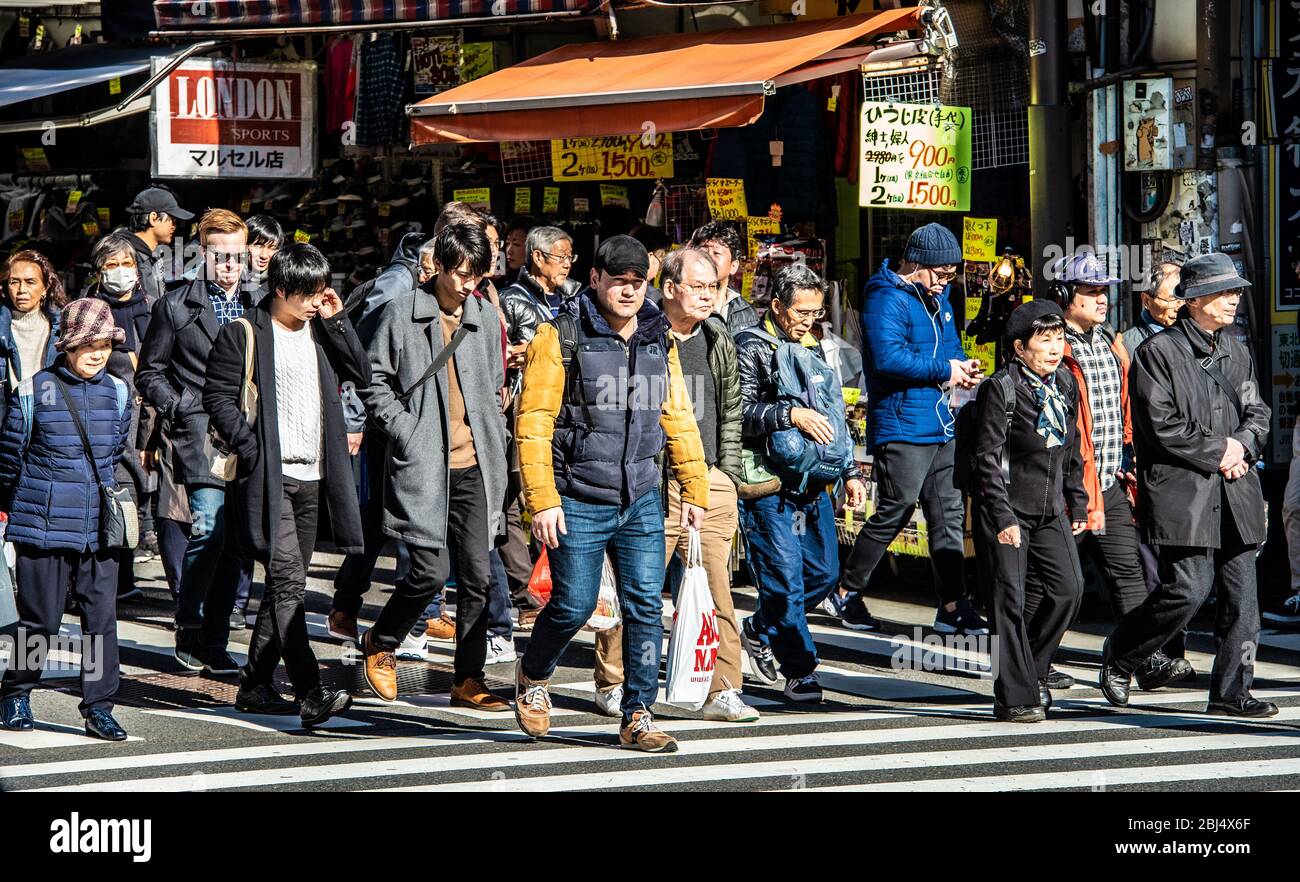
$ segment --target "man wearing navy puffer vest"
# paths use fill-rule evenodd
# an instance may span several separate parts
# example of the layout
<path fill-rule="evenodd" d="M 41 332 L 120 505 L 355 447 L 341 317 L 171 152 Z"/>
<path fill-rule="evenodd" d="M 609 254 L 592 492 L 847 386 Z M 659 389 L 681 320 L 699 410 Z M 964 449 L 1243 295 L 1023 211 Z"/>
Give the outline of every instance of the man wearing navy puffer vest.
<path fill-rule="evenodd" d="M 868 389 L 868 421 L 876 489 L 875 513 L 864 524 L 841 576 L 841 587 L 851 593 L 840 614 L 845 627 L 866 631 L 876 626 L 860 597 L 879 561 L 913 513 L 919 500 L 927 527 L 930 556 L 939 602 L 934 628 L 941 633 L 987 634 L 987 626 L 964 596 L 964 503 L 953 483 L 955 420 L 948 401 L 953 388 L 972 389 L 980 380 L 979 361 L 968 359 L 961 345 L 947 289 L 962 260 L 960 245 L 952 232 L 935 222 L 912 231 L 897 272 L 886 262 L 866 283 L 862 315 L 864 365 Z"/>

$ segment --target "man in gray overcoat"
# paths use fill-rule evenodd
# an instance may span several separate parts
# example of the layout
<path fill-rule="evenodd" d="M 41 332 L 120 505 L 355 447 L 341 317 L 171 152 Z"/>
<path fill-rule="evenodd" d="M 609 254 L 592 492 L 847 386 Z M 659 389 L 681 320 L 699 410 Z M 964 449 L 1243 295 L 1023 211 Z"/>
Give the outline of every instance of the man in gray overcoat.
<path fill-rule="evenodd" d="M 1122 619 L 1104 647 L 1100 686 L 1111 705 L 1127 705 L 1131 674 L 1145 658 L 1186 627 L 1217 584 L 1215 639 L 1217 653 L 1211 677 L 1208 713 L 1253 718 L 1275 716 L 1278 707 L 1249 695 L 1261 623 L 1256 588 L 1255 551 L 1265 538 L 1264 500 L 1255 466 L 1264 451 L 1272 412 L 1260 395 L 1251 351 L 1226 329 L 1233 324 L 1242 293 L 1251 284 L 1238 275 L 1229 256 L 1215 252 L 1187 262 L 1176 292 L 1185 308 L 1171 329 L 1150 339 L 1137 349 L 1131 388 L 1139 488 L 1139 520 L 1147 540 L 1159 553 L 1159 587 Z"/>
<path fill-rule="evenodd" d="M 510 704 L 488 692 L 484 684 L 491 547 L 504 532 L 503 506 L 506 492 L 506 431 L 499 393 L 505 381 L 501 326 L 493 304 L 473 293 L 490 265 L 490 246 L 481 225 L 451 224 L 434 237 L 434 277 L 409 295 L 396 298 L 385 308 L 369 348 L 372 383 L 360 394 L 368 412 L 389 438 L 385 466 L 383 532 L 407 543 L 411 559 L 410 573 L 396 583 L 394 592 L 362 642 L 367 682 L 381 699 L 392 702 L 397 696 L 396 650 L 432 597 L 441 591 L 450 573 L 450 555 L 455 554 L 457 578 L 457 637 L 451 705 L 508 713 Z"/>

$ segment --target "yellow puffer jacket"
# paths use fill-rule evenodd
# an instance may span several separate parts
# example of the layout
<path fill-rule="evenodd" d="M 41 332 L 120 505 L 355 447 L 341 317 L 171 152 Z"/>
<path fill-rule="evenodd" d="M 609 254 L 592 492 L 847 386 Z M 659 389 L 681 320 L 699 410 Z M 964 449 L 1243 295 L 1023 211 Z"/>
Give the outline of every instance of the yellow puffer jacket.
<path fill-rule="evenodd" d="M 563 399 L 564 368 L 558 332 L 553 323 L 540 326 L 526 353 L 521 394 L 518 398 L 516 432 L 525 505 L 532 515 L 561 505 L 554 478 L 552 452 L 552 437 Z M 668 354 L 669 387 L 659 422 L 665 434 L 668 459 L 676 478 L 683 486 L 683 502 L 708 508 L 709 473 L 697 424 L 682 373 L 676 347 L 671 347 Z"/>

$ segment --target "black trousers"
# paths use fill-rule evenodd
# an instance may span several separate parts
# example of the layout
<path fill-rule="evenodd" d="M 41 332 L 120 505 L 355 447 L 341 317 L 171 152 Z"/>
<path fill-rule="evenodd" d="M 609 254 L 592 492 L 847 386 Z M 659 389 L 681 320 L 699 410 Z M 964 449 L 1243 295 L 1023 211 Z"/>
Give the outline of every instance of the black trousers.
<path fill-rule="evenodd" d="M 457 641 L 454 662 L 454 681 L 458 685 L 470 678 L 483 678 L 487 644 L 490 567 L 488 509 L 482 477 L 478 467 L 450 470 L 448 501 L 447 548 L 433 549 L 410 545 L 411 569 L 405 578 L 397 581 L 394 591 L 374 624 L 374 643 L 379 647 L 394 651 L 423 612 L 429 600 L 443 588 L 450 572 L 450 555 L 456 556 Z"/>
<path fill-rule="evenodd" d="M 873 477 L 876 483 L 876 509 L 859 532 L 841 575 L 841 587 L 855 592 L 865 589 L 876 567 L 913 513 L 919 500 L 927 525 L 931 562 L 936 591 L 942 604 L 953 602 L 964 595 L 965 509 L 962 494 L 953 484 L 955 441 L 944 444 L 914 444 L 891 442 L 876 449 L 873 456 Z"/>
<path fill-rule="evenodd" d="M 522 526 L 522 506 L 517 473 L 512 473 L 508 484 L 509 504 L 505 511 L 507 531 L 506 540 L 498 549 L 500 558 L 505 570 L 510 599 L 514 606 L 521 608 L 531 608 L 534 604 L 528 599 L 527 589 L 533 566 L 528 537 Z"/>
<path fill-rule="evenodd" d="M 1255 546 L 1244 544 L 1226 519 L 1223 527 L 1225 546 L 1219 549 L 1162 545 L 1159 549 L 1159 586 L 1136 608 L 1122 619 L 1108 642 L 1112 662 L 1123 671 L 1134 671 L 1149 655 L 1185 629 L 1200 608 L 1212 588 L 1217 587 L 1215 635 L 1216 656 L 1211 676 L 1210 701 L 1234 701 L 1247 697 L 1253 678 L 1254 659 L 1260 632 L 1260 615 L 1257 596 Z"/>
<path fill-rule="evenodd" d="M 265 593 L 259 609 L 249 647 L 247 664 L 244 669 L 245 685 L 271 685 L 276 666 L 283 658 L 290 682 L 299 701 L 320 684 L 318 662 L 312 650 L 305 615 L 305 595 L 307 571 L 315 546 L 319 511 L 319 481 L 298 481 L 285 476 L 283 480 L 283 494 L 272 557 L 268 560 Z"/>
<path fill-rule="evenodd" d="M 83 636 L 81 675 L 82 700 L 79 707 L 83 717 L 97 707 L 111 712 L 120 677 L 116 613 L 116 601 L 119 553 L 112 549 L 90 552 L 45 549 L 27 545 L 16 545 L 17 608 L 19 615 L 17 647 L 21 650 L 27 640 L 26 662 L 20 663 L 16 653 L 0 684 L 0 694 L 5 698 L 26 694 L 37 685 L 48 648 L 48 639 L 58 634 L 69 590 L 79 603 Z"/>
<path fill-rule="evenodd" d="M 365 594 L 369 591 L 376 563 L 390 538 L 382 530 L 384 481 L 387 439 L 379 431 L 368 431 L 360 455 L 365 487 L 360 511 L 362 520 L 364 548 L 362 552 L 347 555 L 335 575 L 332 609 L 355 616 L 360 612 Z"/>
<path fill-rule="evenodd" d="M 1020 519 L 1021 543 L 1019 548 L 998 542 L 999 529 L 985 506 L 977 506 L 974 516 L 980 574 L 991 605 L 991 630 L 994 637 L 995 684 L 994 691 L 996 702 L 1006 706 L 1039 705 L 1039 681 L 1047 676 L 1052 658 L 1077 612 L 1082 599 L 1083 583 L 1077 550 L 1067 514 L 1033 520 Z M 1034 610 L 1026 610 L 1026 582 L 1042 586 Z"/>

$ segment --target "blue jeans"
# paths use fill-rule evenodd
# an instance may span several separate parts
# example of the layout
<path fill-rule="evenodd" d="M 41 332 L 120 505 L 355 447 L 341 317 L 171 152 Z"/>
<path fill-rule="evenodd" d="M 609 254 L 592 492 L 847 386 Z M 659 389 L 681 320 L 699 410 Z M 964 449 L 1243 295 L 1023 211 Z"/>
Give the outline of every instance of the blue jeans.
<path fill-rule="evenodd" d="M 491 578 L 488 609 L 489 622 L 488 635 L 509 638 L 513 630 L 513 623 L 510 612 L 511 603 L 506 570 L 497 548 L 490 552 Z"/>
<path fill-rule="evenodd" d="M 251 561 L 246 563 L 226 549 L 225 490 L 208 487 L 188 487 L 187 491 L 193 520 L 193 525 L 183 561 L 176 618 L 178 630 L 199 630 L 198 643 L 205 649 L 225 649 L 229 638 L 229 621 L 242 575 L 245 568 L 251 573 Z"/>
<path fill-rule="evenodd" d="M 607 547 L 619 578 L 619 599 L 622 607 L 625 672 L 624 695 L 621 708 L 624 723 L 630 722 L 634 710 L 649 710 L 657 698 L 662 636 L 662 592 L 664 581 L 664 516 L 658 489 L 654 487 L 625 508 L 615 505 L 583 502 L 564 497 L 562 505 L 567 533 L 560 537 L 560 547 L 548 550 L 552 582 L 552 598 L 539 615 L 521 665 L 528 678 L 542 681 L 551 677 L 566 646 L 590 618 L 597 604 L 604 557 Z"/>
<path fill-rule="evenodd" d="M 838 578 L 838 543 L 830 495 L 822 492 L 809 502 L 791 498 L 782 493 L 740 503 L 742 525 L 748 547 L 750 564 L 759 593 L 759 605 L 750 622 L 753 631 L 771 648 L 787 681 L 811 674 L 818 664 L 815 645 L 807 625 L 806 612 L 816 607 L 836 585 Z"/>

